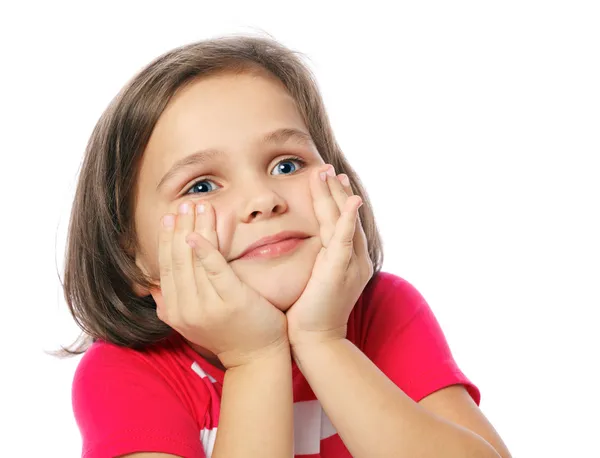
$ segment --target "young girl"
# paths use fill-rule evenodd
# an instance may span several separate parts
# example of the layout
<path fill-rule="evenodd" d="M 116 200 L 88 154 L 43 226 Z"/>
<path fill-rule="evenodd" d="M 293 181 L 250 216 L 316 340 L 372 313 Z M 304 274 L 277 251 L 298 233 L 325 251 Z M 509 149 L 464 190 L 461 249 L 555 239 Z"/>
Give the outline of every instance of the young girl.
<path fill-rule="evenodd" d="M 335 140 L 314 78 L 296 54 L 268 38 L 226 37 L 184 46 L 163 55 L 140 72 L 118 95 L 100 119 L 89 141 L 76 193 L 69 230 L 64 287 L 69 308 L 84 332 L 72 355 L 84 352 L 73 381 L 73 409 L 83 438 L 83 457 L 324 457 L 509 457 L 506 446 L 478 408 L 480 392 L 456 366 L 444 337 L 426 301 L 408 281 L 380 270 L 383 251 L 367 195 Z"/>

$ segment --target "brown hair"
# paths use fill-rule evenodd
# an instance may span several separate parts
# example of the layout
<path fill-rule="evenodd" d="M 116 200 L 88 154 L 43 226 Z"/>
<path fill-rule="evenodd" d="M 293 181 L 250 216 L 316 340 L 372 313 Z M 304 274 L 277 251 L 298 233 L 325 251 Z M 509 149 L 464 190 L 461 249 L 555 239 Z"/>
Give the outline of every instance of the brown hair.
<path fill-rule="evenodd" d="M 334 137 L 315 78 L 296 52 L 292 51 L 270 38 L 243 36 L 229 36 L 192 43 L 172 50 L 157 58 L 141 71 L 122 89 L 99 119 L 88 142 L 78 181 L 70 218 L 65 256 L 64 295 L 71 313 L 83 332 L 71 346 L 55 352 L 58 357 L 83 353 L 94 340 L 101 339 L 123 346 L 140 349 L 169 335 L 173 330 L 157 318 L 153 296 L 138 297 L 131 286 L 137 284 L 145 288 L 152 287 L 151 282 L 137 266 L 133 254 L 138 247 L 134 222 L 134 190 L 139 163 L 155 125 L 174 93 L 185 84 L 202 77 L 227 72 L 240 73 L 265 70 L 280 80 L 294 98 L 318 150 L 326 163 L 331 163 L 338 172 L 348 174 L 354 192 L 362 197 L 364 204 L 360 209 L 360 216 L 368 241 L 369 253 L 374 269 L 374 275 L 380 270 L 383 256 L 381 242 L 368 197 L 356 174 L 345 158 Z"/>

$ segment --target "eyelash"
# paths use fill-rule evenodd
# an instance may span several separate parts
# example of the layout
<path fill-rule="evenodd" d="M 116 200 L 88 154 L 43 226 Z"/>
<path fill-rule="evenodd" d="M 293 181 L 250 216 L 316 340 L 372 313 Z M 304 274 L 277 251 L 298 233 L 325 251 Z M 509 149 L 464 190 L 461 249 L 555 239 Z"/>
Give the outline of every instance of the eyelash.
<path fill-rule="evenodd" d="M 298 156 L 290 156 L 283 158 L 277 162 L 276 166 L 282 162 L 291 161 L 295 161 L 300 165 L 299 169 L 287 175 L 291 175 L 295 174 L 299 170 L 306 166 L 306 161 Z M 188 192 L 195 186 L 199 183 L 203 181 L 213 181 L 206 177 L 201 177 L 195 181 L 185 190 L 184 195 L 188 195 L 192 193 Z M 210 191 L 206 193 L 193 193 L 196 194 L 208 194 L 215 191 Z"/>
<path fill-rule="evenodd" d="M 281 163 L 284 162 L 289 161 L 293 161 L 298 162 L 300 166 L 299 170 L 305 167 L 306 165 L 306 161 L 301 158 L 297 156 L 289 156 L 291 157 L 286 157 L 277 162 L 276 166 Z M 290 175 L 294 174 L 298 171 L 295 171 L 288 175 Z"/>

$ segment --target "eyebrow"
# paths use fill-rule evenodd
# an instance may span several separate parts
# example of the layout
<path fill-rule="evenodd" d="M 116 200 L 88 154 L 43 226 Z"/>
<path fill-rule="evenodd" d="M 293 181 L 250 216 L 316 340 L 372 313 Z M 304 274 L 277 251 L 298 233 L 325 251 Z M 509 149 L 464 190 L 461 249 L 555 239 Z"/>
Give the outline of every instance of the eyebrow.
<path fill-rule="evenodd" d="M 180 173 L 183 170 L 193 165 L 205 163 L 209 161 L 225 154 L 223 150 L 209 148 L 194 152 L 175 162 L 165 175 L 161 178 L 155 190 L 160 191 L 164 184 Z M 301 130 L 293 128 L 281 128 L 265 134 L 258 143 L 280 145 L 292 140 L 297 143 L 303 145 L 314 145 L 311 135 Z"/>

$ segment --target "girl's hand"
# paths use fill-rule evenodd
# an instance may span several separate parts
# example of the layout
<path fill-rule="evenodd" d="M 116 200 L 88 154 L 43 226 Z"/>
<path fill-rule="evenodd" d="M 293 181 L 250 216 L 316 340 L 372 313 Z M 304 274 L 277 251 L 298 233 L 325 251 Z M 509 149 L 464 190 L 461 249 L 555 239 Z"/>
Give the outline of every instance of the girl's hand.
<path fill-rule="evenodd" d="M 237 277 L 218 249 L 214 209 L 208 203 L 202 202 L 196 206 L 191 202 L 185 202 L 188 211 L 183 212 L 181 207 L 177 216 L 169 214 L 164 217 L 160 233 L 159 248 L 160 282 L 161 294 L 157 294 L 157 317 L 173 328 L 189 341 L 216 354 L 225 368 L 242 365 L 272 350 L 288 345 L 285 315 Z M 171 218 L 173 225 L 164 225 Z"/>
<path fill-rule="evenodd" d="M 310 186 L 315 213 L 320 226 L 320 236 L 323 245 L 316 259 L 311 276 L 303 293 L 294 305 L 287 311 L 288 335 L 292 346 L 334 339 L 342 339 L 346 337 L 347 324 L 350 313 L 363 290 L 373 273 L 373 266 L 369 256 L 366 237 L 359 219 L 358 209 L 362 204 L 361 197 L 353 195 L 347 176 L 342 174 L 336 178 L 332 165 L 317 170 L 310 179 Z"/>

